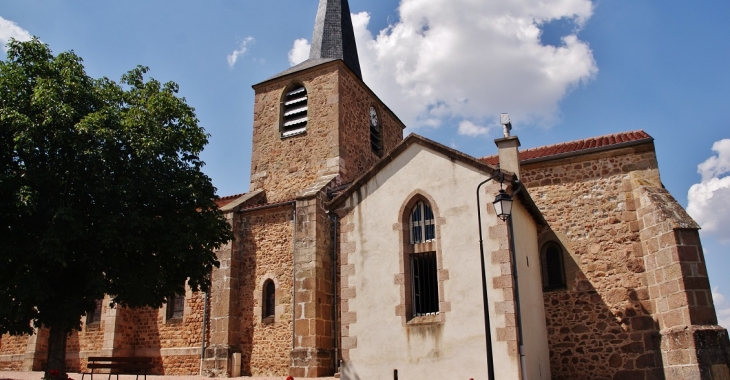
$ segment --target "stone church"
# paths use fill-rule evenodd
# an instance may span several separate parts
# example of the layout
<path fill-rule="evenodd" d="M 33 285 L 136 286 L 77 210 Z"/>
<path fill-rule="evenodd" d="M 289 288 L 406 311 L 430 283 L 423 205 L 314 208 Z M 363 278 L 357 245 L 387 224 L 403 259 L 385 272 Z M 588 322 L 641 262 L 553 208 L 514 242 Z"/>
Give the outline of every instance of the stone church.
<path fill-rule="evenodd" d="M 221 198 L 217 202 L 235 232 L 236 239 L 220 249 L 211 292 L 171 296 L 163 309 L 110 309 L 103 299 L 68 339 L 68 370 L 85 371 L 88 356 L 153 356 L 156 373 L 225 376 L 338 376 L 348 379 L 486 379 L 490 370 L 500 379 L 730 379 L 730 344 L 726 330 L 718 325 L 696 222 L 662 186 L 652 137 L 640 130 L 523 150 L 515 135 L 497 139 L 498 155 L 475 158 L 415 134 L 403 138 L 404 125 L 363 81 L 347 0 L 320 0 L 309 59 L 253 86 L 255 93 L 250 192 Z M 0 337 L 0 370 L 40 370 L 46 365 L 47 331 L 41 330 L 31 337 Z M 502 218 L 493 201 L 500 194 L 512 197 L 511 216 Z"/>

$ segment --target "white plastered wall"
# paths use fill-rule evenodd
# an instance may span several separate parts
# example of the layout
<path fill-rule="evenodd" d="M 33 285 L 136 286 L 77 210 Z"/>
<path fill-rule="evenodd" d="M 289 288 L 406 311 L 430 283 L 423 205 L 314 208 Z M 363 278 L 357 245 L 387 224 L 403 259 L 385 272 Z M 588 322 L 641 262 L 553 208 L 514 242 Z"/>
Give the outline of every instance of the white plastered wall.
<path fill-rule="evenodd" d="M 341 372 L 344 379 L 392 379 L 394 369 L 398 370 L 399 380 L 420 379 L 486 379 L 486 353 L 475 190 L 478 184 L 487 178 L 486 174 L 418 144 L 412 144 L 350 197 L 345 206 L 354 208 L 349 213 L 354 229 L 349 234 L 349 241 L 355 244 L 355 252 L 348 254 L 348 262 L 355 265 L 355 274 L 342 280 L 356 291 L 356 297 L 348 301 L 349 311 L 356 313 L 356 322 L 349 324 L 349 336 L 357 338 L 357 346 L 349 351 L 349 361 Z M 400 285 L 394 280 L 400 269 L 401 235 L 399 210 L 415 190 L 420 190 L 432 199 L 438 212 L 436 217 L 439 224 L 442 266 L 448 273 L 448 279 L 443 282 L 443 302 L 450 302 L 450 310 L 444 312 L 444 323 L 418 325 L 404 324 L 402 318 L 396 314 L 396 308 L 401 302 Z M 504 315 L 496 313 L 493 305 L 490 309 L 496 374 L 498 378 L 519 379 L 519 357 L 508 354 L 507 343 L 496 341 L 496 328 L 505 325 Z M 500 274 L 500 266 L 491 263 L 490 253 L 498 248 L 499 241 L 489 239 L 489 227 L 501 222 L 483 206 L 482 214 L 489 300 L 492 305 L 504 300 L 502 289 L 494 290 L 491 278 Z M 535 226 L 532 218 L 524 212 L 515 217 L 520 229 L 531 229 L 532 246 L 536 246 Z M 482 193 L 482 205 L 492 201 L 486 195 L 489 190 Z M 541 325 L 544 332 L 544 311 Z M 543 346 L 547 350 L 546 334 Z"/>
<path fill-rule="evenodd" d="M 549 354 L 542 287 L 540 259 L 536 226 L 526 209 L 520 204 L 519 199 L 515 199 L 512 215 L 512 225 L 514 238 L 515 260 L 516 258 L 522 317 L 522 329 L 524 337 L 524 352 L 526 359 L 526 374 L 525 379 L 550 379 Z"/>

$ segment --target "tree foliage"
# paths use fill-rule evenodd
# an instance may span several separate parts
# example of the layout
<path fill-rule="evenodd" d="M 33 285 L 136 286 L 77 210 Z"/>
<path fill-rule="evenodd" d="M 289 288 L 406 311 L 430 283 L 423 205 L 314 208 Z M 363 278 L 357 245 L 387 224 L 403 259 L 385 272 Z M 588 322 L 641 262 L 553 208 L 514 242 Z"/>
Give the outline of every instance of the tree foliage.
<path fill-rule="evenodd" d="M 232 238 L 230 227 L 214 203 L 215 191 L 210 179 L 200 171 L 204 164 L 199 157 L 208 137 L 198 123 L 194 110 L 177 94 L 178 86 L 171 82 L 162 84 L 154 79 L 145 79 L 146 67 L 137 67 L 123 76 L 119 84 L 106 78 L 94 79 L 86 74 L 81 59 L 71 51 L 54 56 L 48 46 L 35 39 L 27 42 L 12 41 L 8 46 L 7 60 L 0 62 L 0 332 L 32 333 L 31 324 L 69 332 L 80 325 L 81 316 L 94 309 L 95 301 L 109 293 L 117 305 L 133 307 L 160 307 L 170 294 L 183 292 L 185 281 L 194 290 L 207 290 L 212 268 L 218 265 L 214 250 Z"/>

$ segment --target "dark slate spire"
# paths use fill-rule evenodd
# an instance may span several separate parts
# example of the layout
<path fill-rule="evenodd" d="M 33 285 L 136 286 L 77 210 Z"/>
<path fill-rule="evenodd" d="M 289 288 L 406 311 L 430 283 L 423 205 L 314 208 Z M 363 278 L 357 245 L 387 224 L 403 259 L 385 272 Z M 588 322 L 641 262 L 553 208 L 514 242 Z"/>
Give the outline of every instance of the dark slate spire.
<path fill-rule="evenodd" d="M 354 33 L 350 12 L 349 5 L 347 0 L 320 0 L 313 33 L 309 60 L 320 59 L 341 59 L 361 80 L 362 78 Z"/>

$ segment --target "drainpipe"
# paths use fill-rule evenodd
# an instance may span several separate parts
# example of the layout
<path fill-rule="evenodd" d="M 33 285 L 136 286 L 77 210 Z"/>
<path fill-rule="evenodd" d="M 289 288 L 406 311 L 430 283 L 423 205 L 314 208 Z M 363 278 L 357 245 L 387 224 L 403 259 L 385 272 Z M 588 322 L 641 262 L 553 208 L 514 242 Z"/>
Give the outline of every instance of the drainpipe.
<path fill-rule="evenodd" d="M 518 340 L 521 368 L 522 374 L 521 379 L 526 380 L 526 376 L 527 369 L 525 352 L 524 347 L 523 325 L 521 319 L 521 308 L 517 266 L 516 250 L 514 241 L 512 217 L 510 215 L 508 228 L 508 232 L 512 262 L 512 274 L 514 285 L 513 295 L 515 300 L 516 321 L 518 330 Z M 513 193 L 512 196 L 513 197 L 523 190 L 523 186 L 521 182 L 517 181 L 518 187 Z"/>
<path fill-rule="evenodd" d="M 295 322 L 296 312 L 296 246 L 297 221 L 296 208 L 296 202 L 292 202 L 293 229 L 292 248 L 292 351 L 296 346 Z"/>
<path fill-rule="evenodd" d="M 201 351 L 200 368 L 199 375 L 202 376 L 203 367 L 205 356 L 205 350 L 206 328 L 206 322 L 208 318 L 209 298 L 208 292 L 203 293 L 204 297 L 204 311 L 202 323 L 201 344 Z"/>
<path fill-rule="evenodd" d="M 330 211 L 330 219 L 333 226 L 333 262 L 332 266 L 333 276 L 333 327 L 334 353 L 334 363 L 335 373 L 339 372 L 338 363 L 339 363 L 338 330 L 338 304 L 337 279 L 338 281 L 337 268 L 338 259 L 337 250 L 338 224 L 339 222 L 336 214 Z"/>

